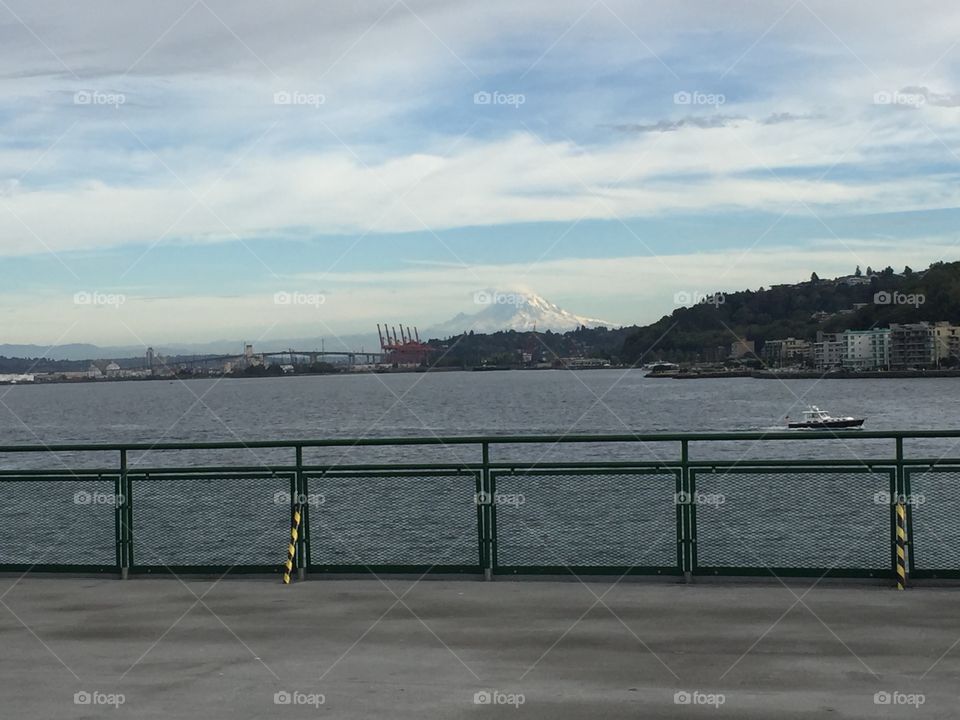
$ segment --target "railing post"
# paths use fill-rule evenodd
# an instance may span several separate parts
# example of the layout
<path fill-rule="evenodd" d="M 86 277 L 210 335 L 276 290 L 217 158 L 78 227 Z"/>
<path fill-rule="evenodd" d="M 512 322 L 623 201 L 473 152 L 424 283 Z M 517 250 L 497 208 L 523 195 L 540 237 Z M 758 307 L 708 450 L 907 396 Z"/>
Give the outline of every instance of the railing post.
<path fill-rule="evenodd" d="M 302 520 L 297 550 L 297 567 L 298 579 L 302 581 L 306 576 L 307 561 L 306 554 L 308 546 L 308 536 L 310 505 L 309 498 L 307 494 L 306 479 L 303 470 L 303 445 L 296 445 L 296 477 L 295 484 L 298 495 L 297 501 L 302 509 Z"/>
<path fill-rule="evenodd" d="M 120 577 L 124 580 L 128 578 L 131 559 L 131 541 L 132 537 L 131 528 L 132 513 L 131 506 L 132 501 L 130 483 L 128 472 L 128 461 L 126 449 L 120 449 L 120 475 L 117 485 L 117 501 L 122 498 L 122 502 L 117 502 L 117 515 L 119 542 Z"/>
<path fill-rule="evenodd" d="M 894 526 L 895 530 L 894 547 L 894 567 L 897 589 L 905 589 L 907 582 L 908 554 L 910 550 L 907 540 L 908 530 L 907 506 L 909 502 L 904 464 L 903 436 L 899 434 L 896 438 L 896 495 L 894 501 Z"/>
<path fill-rule="evenodd" d="M 493 581 L 494 552 L 494 522 L 493 515 L 494 511 L 493 496 L 494 490 L 491 483 L 489 446 L 489 442 L 482 442 L 482 505 L 481 542 L 483 561 L 484 580 Z"/>
<path fill-rule="evenodd" d="M 684 438 L 681 442 L 681 464 L 680 497 L 683 501 L 678 511 L 678 541 L 681 554 L 681 563 L 685 582 L 692 583 L 694 529 L 693 506 L 693 490 L 691 482 L 689 466 L 689 441 Z"/>

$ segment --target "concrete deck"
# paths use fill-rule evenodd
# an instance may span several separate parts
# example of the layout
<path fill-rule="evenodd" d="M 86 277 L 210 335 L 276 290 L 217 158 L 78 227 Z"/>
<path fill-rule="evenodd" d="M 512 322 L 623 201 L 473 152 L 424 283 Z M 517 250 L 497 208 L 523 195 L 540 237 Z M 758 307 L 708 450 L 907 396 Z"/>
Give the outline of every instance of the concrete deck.
<path fill-rule="evenodd" d="M 0 577 L 0 718 L 110 717 L 167 718 L 514 718 L 791 718 L 958 717 L 960 660 L 960 588 L 922 588 L 901 592 L 873 586 L 819 585 L 805 595 L 812 582 L 772 585 L 537 582 L 314 580 L 287 587 L 262 579 L 199 580 L 17 577 Z M 875 705 L 877 692 L 904 693 L 896 701 L 923 701 L 923 705 Z M 524 704 L 475 704 L 475 692 L 497 691 L 496 699 Z M 275 705 L 276 692 L 303 693 L 295 701 L 317 704 Z M 676 704 L 676 692 L 699 693 L 694 700 L 716 704 Z M 91 704 L 75 704 L 77 692 L 100 693 Z M 95 703 L 118 701 L 123 696 L 119 709 Z"/>

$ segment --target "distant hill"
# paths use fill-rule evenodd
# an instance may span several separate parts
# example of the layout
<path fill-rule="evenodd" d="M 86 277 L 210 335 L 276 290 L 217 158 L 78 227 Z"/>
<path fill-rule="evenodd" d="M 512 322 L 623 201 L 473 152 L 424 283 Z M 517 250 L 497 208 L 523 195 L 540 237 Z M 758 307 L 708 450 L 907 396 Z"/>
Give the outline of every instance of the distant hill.
<path fill-rule="evenodd" d="M 888 326 L 892 323 L 944 320 L 960 324 L 960 262 L 934 264 L 925 271 L 915 272 L 909 268 L 898 274 L 890 267 L 879 272 L 833 279 L 812 279 L 802 283 L 717 295 L 717 302 L 679 308 L 651 325 L 638 329 L 625 338 L 621 359 L 630 363 L 660 359 L 678 361 L 704 360 L 712 348 L 727 347 L 739 337 L 757 342 L 793 337 L 813 340 L 818 330 L 832 332 Z"/>

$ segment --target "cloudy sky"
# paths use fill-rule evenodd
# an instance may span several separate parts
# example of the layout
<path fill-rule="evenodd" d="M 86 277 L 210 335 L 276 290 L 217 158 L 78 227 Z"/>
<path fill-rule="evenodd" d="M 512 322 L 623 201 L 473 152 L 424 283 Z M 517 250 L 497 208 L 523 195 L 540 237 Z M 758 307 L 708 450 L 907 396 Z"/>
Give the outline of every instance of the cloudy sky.
<path fill-rule="evenodd" d="M 944 2 L 699 1 L 644 3 L 610 0 L 300 2 L 264 3 L 200 0 L 58 3 L 0 0 L 0 342 L 134 344 L 343 334 L 370 330 L 378 320 L 427 326 L 474 307 L 477 289 L 534 290 L 573 312 L 622 324 L 651 321 L 672 310 L 675 293 L 731 290 L 852 272 L 854 266 L 915 266 L 959 258 L 960 152 L 960 12 Z M 277 304 L 277 292 L 306 301 Z"/>

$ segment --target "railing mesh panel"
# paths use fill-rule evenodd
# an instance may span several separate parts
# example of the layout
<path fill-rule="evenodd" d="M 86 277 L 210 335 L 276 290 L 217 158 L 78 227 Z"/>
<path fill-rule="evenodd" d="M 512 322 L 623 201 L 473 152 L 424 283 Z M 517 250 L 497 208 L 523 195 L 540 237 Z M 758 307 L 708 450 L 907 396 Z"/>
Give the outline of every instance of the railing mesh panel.
<path fill-rule="evenodd" d="M 66 474 L 63 480 L 39 481 L 35 478 L 14 479 L 4 478 L 0 485 L 0 564 L 116 566 L 115 499 L 115 478 L 74 478 Z"/>
<path fill-rule="evenodd" d="M 890 511 L 891 477 L 889 472 L 845 471 L 833 472 L 770 468 L 759 472 L 746 472 L 738 468 L 713 472 L 694 471 L 697 539 L 697 566 L 722 568 L 881 569 L 890 567 Z"/>
<path fill-rule="evenodd" d="M 911 549 L 914 567 L 918 570 L 960 570 L 960 481 L 960 467 L 948 470 L 910 471 L 910 495 L 908 499 L 911 503 L 912 539 Z"/>
<path fill-rule="evenodd" d="M 253 477 L 226 474 L 214 476 L 168 476 L 166 475 L 132 476 L 133 514 L 132 529 L 135 567 L 192 566 L 280 566 L 286 559 L 290 526 L 290 477 L 265 475 Z"/>
<path fill-rule="evenodd" d="M 570 470 L 559 472 L 537 471 L 513 474 L 497 474 L 495 495 L 498 554 L 497 565 L 504 568 L 545 566 L 562 567 L 677 567 L 676 474 L 671 472 L 599 471 Z"/>
<path fill-rule="evenodd" d="M 472 473 L 448 473 L 436 474 L 423 472 L 400 476 L 388 473 L 368 473 L 345 476 L 310 476 L 307 480 L 308 496 L 313 496 L 318 504 L 310 505 L 310 563 L 314 566 L 479 566 L 478 533 L 476 496 L 477 477 Z"/>

